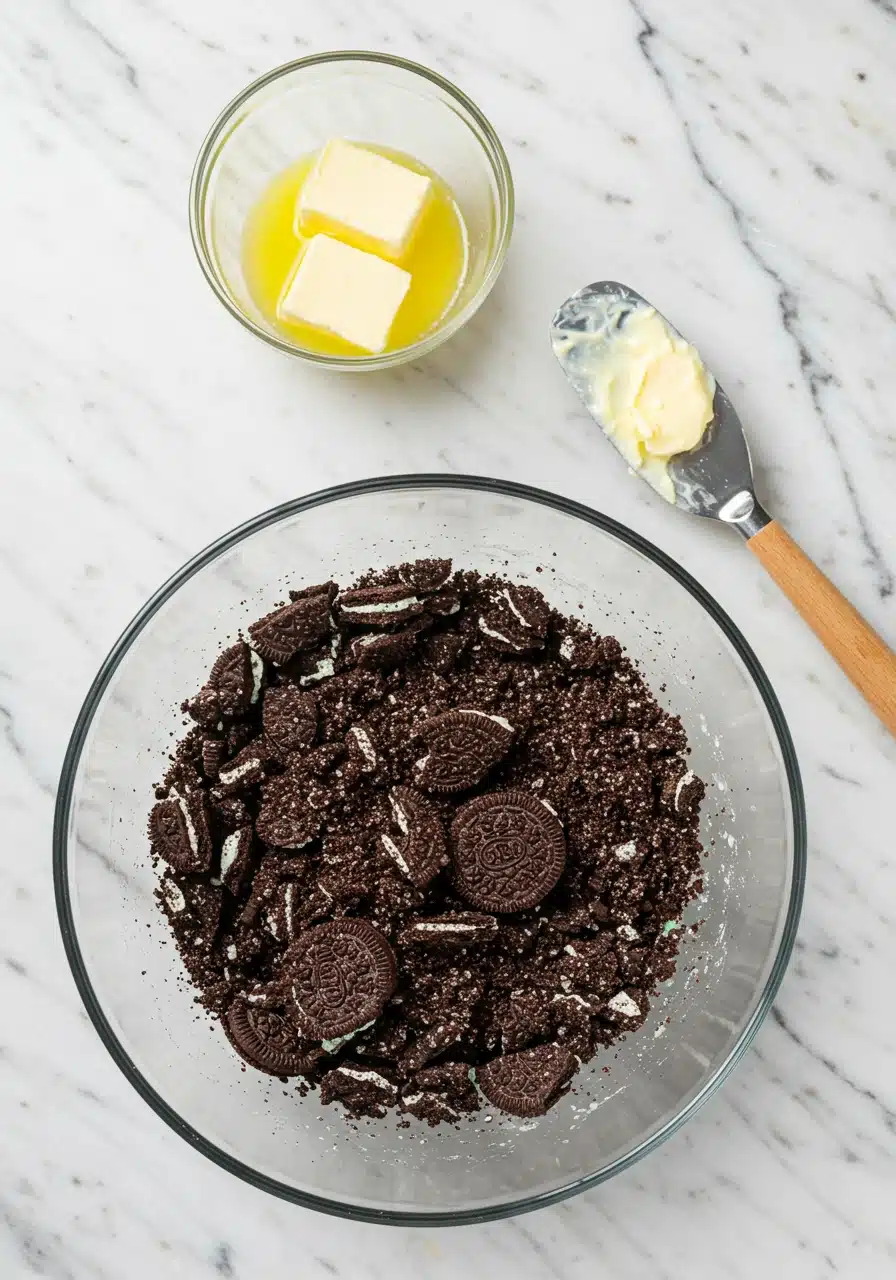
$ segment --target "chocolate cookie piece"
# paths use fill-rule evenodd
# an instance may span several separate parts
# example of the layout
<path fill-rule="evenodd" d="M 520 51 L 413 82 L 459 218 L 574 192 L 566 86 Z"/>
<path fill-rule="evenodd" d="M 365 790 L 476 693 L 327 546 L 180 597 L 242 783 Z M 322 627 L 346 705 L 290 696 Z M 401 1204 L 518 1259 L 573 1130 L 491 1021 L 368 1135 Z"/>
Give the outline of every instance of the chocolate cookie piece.
<path fill-rule="evenodd" d="M 351 786 L 360 774 L 376 772 L 379 758 L 373 732 L 368 726 L 356 724 L 349 728 L 345 738 L 347 758 L 345 769 L 347 784 Z"/>
<path fill-rule="evenodd" d="M 566 845 L 562 826 L 550 810 L 528 793 L 512 790 L 479 797 L 461 807 L 456 814 L 450 831 L 455 880 L 459 894 L 475 908 L 502 913 L 524 910 L 535 906 L 550 892 L 562 874 L 566 858 Z"/>
<path fill-rule="evenodd" d="M 253 840 L 253 831 L 250 824 L 236 830 L 225 837 L 221 849 L 219 875 L 222 883 L 235 897 L 241 893 L 246 881 L 251 863 Z"/>
<path fill-rule="evenodd" d="M 559 646 L 559 656 L 571 669 L 579 671 L 587 671 L 606 668 L 618 662 L 622 656 L 622 647 L 615 638 L 597 636 L 589 632 L 570 630 L 562 639 Z"/>
<path fill-rule="evenodd" d="M 424 646 L 427 660 L 435 671 L 443 675 L 453 672 L 457 668 L 458 663 L 466 648 L 466 641 L 463 636 L 451 631 L 434 634 L 426 638 Z"/>
<path fill-rule="evenodd" d="M 221 738 L 206 738 L 202 745 L 202 761 L 203 771 L 206 777 L 213 780 L 217 778 L 220 767 L 227 758 L 227 743 Z"/>
<path fill-rule="evenodd" d="M 501 585 L 495 594 L 490 606 L 480 617 L 478 626 L 489 645 L 498 652 L 519 653 L 537 650 L 543 647 L 550 619 L 550 610 L 541 593 L 536 588 L 510 583 Z"/>
<path fill-rule="evenodd" d="M 454 949 L 492 941 L 498 934 L 498 923 L 494 916 L 475 912 L 457 912 L 452 914 L 409 919 L 398 937 L 400 944 Z"/>
<path fill-rule="evenodd" d="M 452 572 L 452 561 L 448 559 L 423 558 L 399 566 L 398 572 L 401 582 L 421 593 L 431 593 L 439 591 L 447 582 Z"/>
<path fill-rule="evenodd" d="M 279 1077 L 285 1077 L 308 1074 L 323 1055 L 319 1046 L 301 1037 L 297 1028 L 284 1010 L 277 1012 L 252 1004 L 243 996 L 239 996 L 228 1009 L 224 1021 L 224 1028 L 233 1047 L 244 1060 L 257 1069 Z"/>
<path fill-rule="evenodd" d="M 447 862 L 446 839 L 441 819 L 435 806 L 417 791 L 407 787 L 394 787 L 390 795 L 390 803 L 398 835 L 396 839 L 384 832 L 380 838 L 382 847 L 403 874 L 418 888 L 424 888 Z"/>
<path fill-rule="evenodd" d="M 339 618 L 344 622 L 362 626 L 393 627 L 405 623 L 425 612 L 425 605 L 414 592 L 400 583 L 393 586 L 373 587 L 343 592 L 337 598 L 335 607 Z"/>
<path fill-rule="evenodd" d="M 298 883 L 307 877 L 308 865 L 305 857 L 289 858 L 276 854 L 269 854 L 263 857 L 252 880 L 251 891 L 239 917 L 239 924 L 249 927 L 254 925 L 263 909 L 270 908 L 280 885 L 286 878 Z"/>
<path fill-rule="evenodd" d="M 207 797 L 203 791 L 195 791 L 163 801 L 155 805 L 150 815 L 149 832 L 153 853 L 164 860 L 177 871 L 183 873 L 206 871 L 211 863 L 212 845 L 209 827 L 209 813 Z"/>
<path fill-rule="evenodd" d="M 661 799 L 663 805 L 678 814 L 690 814 L 696 812 L 705 793 L 705 784 L 680 760 L 676 760 L 667 773 L 662 786 Z"/>
<path fill-rule="evenodd" d="M 397 632 L 384 632 L 358 636 L 348 645 L 347 658 L 348 663 L 365 667 L 389 670 L 403 665 L 411 659 L 416 645 L 418 633 L 417 629 L 407 628 Z"/>
<path fill-rule="evenodd" d="M 417 762 L 415 782 L 426 791 L 452 793 L 467 789 L 479 782 L 509 751 L 514 739 L 514 727 L 506 718 L 471 708 L 460 708 L 437 716 L 425 722 L 419 732 L 429 749 L 428 754 Z"/>
<path fill-rule="evenodd" d="M 493 1105 L 510 1114 L 524 1118 L 542 1115 L 559 1099 L 575 1070 L 575 1059 L 569 1050 L 559 1045 L 545 1044 L 516 1053 L 496 1058 L 476 1070 L 476 1082 L 484 1095 Z"/>
<path fill-rule="evenodd" d="M 288 770 L 283 774 L 270 779 L 262 786 L 262 804 L 255 821 L 256 833 L 266 843 L 274 847 L 292 849 L 303 849 L 318 835 L 323 825 L 328 797 L 326 791 L 318 784 L 310 784 L 305 773 Z"/>
<path fill-rule="evenodd" d="M 299 1025 L 309 1037 L 327 1039 L 353 1031 L 379 1016 L 395 989 L 397 978 L 397 966 L 394 952 L 383 934 L 365 919 L 344 918 L 312 927 L 295 940 L 285 957 L 283 970 L 286 988 L 294 1002 Z"/>
<path fill-rule="evenodd" d="M 402 1090 L 401 1105 L 404 1111 L 433 1126 L 445 1121 L 454 1123 L 461 1115 L 472 1113 L 480 1109 L 475 1089 L 469 1077 L 469 1069 L 466 1063 L 448 1062 L 418 1070 Z"/>
<path fill-rule="evenodd" d="M 313 743 L 317 734 L 319 713 L 317 700 L 313 694 L 302 692 L 290 684 L 268 689 L 264 697 L 263 712 L 263 724 L 265 736 L 279 753 L 286 755 L 292 752 L 309 748 Z"/>
<path fill-rule="evenodd" d="M 243 641 L 239 641 L 222 652 L 213 665 L 207 684 L 216 691 L 222 714 L 235 717 L 245 712 L 260 696 L 264 673 L 263 659 Z"/>
<path fill-rule="evenodd" d="M 294 602 L 274 611 L 249 627 L 249 632 L 255 648 L 261 656 L 279 665 L 286 663 L 300 651 L 310 648 L 330 632 L 330 598 L 325 591 L 315 595 L 303 596 Z"/>
<path fill-rule="evenodd" d="M 321 1101 L 325 1104 L 337 1101 L 342 1103 L 348 1113 L 355 1116 L 370 1115 L 381 1117 L 386 1114 L 387 1107 L 394 1105 L 398 1097 L 398 1086 L 385 1069 L 374 1070 L 366 1065 L 349 1061 L 332 1069 L 320 1081 Z"/>

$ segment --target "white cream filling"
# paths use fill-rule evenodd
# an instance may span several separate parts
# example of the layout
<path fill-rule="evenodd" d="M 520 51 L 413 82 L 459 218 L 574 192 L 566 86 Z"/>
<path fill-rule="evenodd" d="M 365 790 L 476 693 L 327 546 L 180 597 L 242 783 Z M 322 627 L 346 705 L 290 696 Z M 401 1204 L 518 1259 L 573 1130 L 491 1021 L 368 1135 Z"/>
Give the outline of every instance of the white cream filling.
<path fill-rule="evenodd" d="M 359 1071 L 355 1069 L 344 1066 L 340 1066 L 335 1069 L 341 1073 L 353 1079 L 360 1081 L 369 1081 L 376 1084 L 390 1092 L 397 1092 L 397 1087 L 379 1074 L 373 1071 Z"/>
<path fill-rule="evenodd" d="M 505 588 L 499 594 L 506 600 L 509 607 L 520 623 L 527 629 L 532 629 L 532 625 L 515 604 L 511 596 L 509 589 Z"/>
<path fill-rule="evenodd" d="M 182 912 L 186 909 L 186 902 L 183 894 L 179 887 L 171 880 L 162 881 L 161 889 L 166 901 L 173 913 L 178 914 Z"/>
<path fill-rule="evenodd" d="M 584 1008 L 590 1010 L 592 1006 L 586 1000 L 574 993 L 557 993 L 552 997 L 552 1002 L 565 1001 L 572 1001 L 578 1004 Z"/>
<path fill-rule="evenodd" d="M 375 1018 L 362 1026 L 341 1036 L 328 1040 L 321 1041 L 321 1046 L 325 1053 L 329 1054 L 333 1054 L 343 1045 L 374 1025 Z"/>
<path fill-rule="evenodd" d="M 694 780 L 694 773 L 688 769 L 677 784 L 674 797 L 674 806 L 677 812 L 682 789 Z"/>
<path fill-rule="evenodd" d="M 514 731 L 513 725 L 504 717 L 486 713 L 476 709 L 464 708 L 458 708 L 465 714 L 473 714 L 493 721 L 512 734 Z"/>
<path fill-rule="evenodd" d="M 382 615 L 400 612 L 410 607 L 417 606 L 420 602 L 417 596 L 413 595 L 401 600 L 357 605 L 350 605 L 340 604 L 340 608 L 343 614 L 349 615 L 356 614 L 365 614 Z"/>
<path fill-rule="evenodd" d="M 366 731 L 358 727 L 351 727 L 350 732 L 355 738 L 363 756 L 367 763 L 369 769 L 375 769 L 377 762 L 377 755 L 370 738 Z"/>
<path fill-rule="evenodd" d="M 253 758 L 234 768 L 219 771 L 219 782 L 224 785 L 228 785 L 260 767 L 261 763 L 260 758 Z"/>
<path fill-rule="evenodd" d="M 618 936 L 625 940 L 634 942 L 640 940 L 640 936 L 636 930 L 629 924 L 621 924 L 616 931 Z"/>
<path fill-rule="evenodd" d="M 394 817 L 396 823 L 403 834 L 407 835 L 409 831 L 409 825 L 407 815 L 394 796 L 390 796 L 390 802 Z"/>
<path fill-rule="evenodd" d="M 419 922 L 413 925 L 414 932 L 426 932 L 430 933 L 445 932 L 455 933 L 458 932 L 477 932 L 482 926 L 476 924 L 440 922 L 433 923 L 429 922 Z"/>
<path fill-rule="evenodd" d="M 184 818 L 190 847 L 194 855 L 198 855 L 198 840 L 194 824 L 191 817 L 186 799 L 178 795 L 178 803 Z"/>
<path fill-rule="evenodd" d="M 234 944 L 230 944 L 227 948 L 226 954 L 228 959 L 232 961 L 237 960 L 237 949 Z"/>
<path fill-rule="evenodd" d="M 630 841 L 616 847 L 614 851 L 616 858 L 622 861 L 627 861 L 632 859 L 637 853 L 637 848 L 634 841 Z"/>
<path fill-rule="evenodd" d="M 548 811 L 556 817 L 558 816 L 556 809 L 545 799 L 541 798 L 539 801 Z"/>
<path fill-rule="evenodd" d="M 264 662 L 260 655 L 250 647 L 249 653 L 253 684 L 250 702 L 253 704 L 257 703 L 261 690 L 264 672 Z"/>
<path fill-rule="evenodd" d="M 567 636 L 561 643 L 559 652 L 561 657 L 568 661 L 572 659 L 575 649 L 575 641 L 572 636 Z"/>
<path fill-rule="evenodd" d="M 496 639 L 505 644 L 513 646 L 513 641 L 505 635 L 488 627 L 480 616 L 478 623 L 479 629 L 486 635 L 491 638 Z"/>
<path fill-rule="evenodd" d="M 325 658 L 320 661 L 312 672 L 307 675 L 299 677 L 299 685 L 306 686 L 315 683 L 326 678 L 332 677 L 335 673 L 335 665 L 332 658 Z"/>
<path fill-rule="evenodd" d="M 220 868 L 222 879 L 226 876 L 235 862 L 239 852 L 240 832 L 234 832 L 226 837 L 222 846 Z"/>
<path fill-rule="evenodd" d="M 635 1017 L 640 1016 L 641 1011 L 638 1005 L 624 992 L 620 992 L 608 1002 L 608 1007 L 615 1012 L 627 1017 Z"/>
<path fill-rule="evenodd" d="M 386 851 L 398 865 L 402 872 L 409 876 L 410 869 L 394 841 L 387 834 L 381 834 L 381 841 Z"/>

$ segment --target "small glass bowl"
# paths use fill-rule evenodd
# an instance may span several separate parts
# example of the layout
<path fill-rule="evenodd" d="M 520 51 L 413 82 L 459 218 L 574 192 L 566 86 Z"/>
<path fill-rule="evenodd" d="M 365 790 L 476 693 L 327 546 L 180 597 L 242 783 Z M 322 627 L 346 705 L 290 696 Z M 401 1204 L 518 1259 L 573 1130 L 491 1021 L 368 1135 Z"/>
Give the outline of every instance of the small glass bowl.
<path fill-rule="evenodd" d="M 122 635 L 96 677 L 72 734 L 57 798 L 53 856 L 57 903 L 66 952 L 87 1011 L 112 1057 L 143 1098 L 179 1135 L 236 1177 L 298 1204 L 360 1220 L 433 1226 L 485 1221 L 544 1206 L 608 1179 L 654 1149 L 712 1095 L 746 1051 L 775 996 L 793 946 L 806 872 L 805 814 L 798 767 L 783 714 L 763 670 L 730 617 L 678 564 L 636 534 L 593 510 L 542 491 L 480 477 L 417 475 L 362 481 L 301 498 L 253 519 L 198 555 L 156 593 Z M 361 572 L 423 556 L 452 557 L 457 565 L 538 585 L 553 606 L 618 637 L 670 711 L 681 716 L 692 750 L 688 764 L 709 785 L 700 820 L 706 859 L 703 892 L 687 911 L 682 954 L 674 978 L 661 986 L 645 1026 L 582 1067 L 570 1093 L 545 1115 L 524 1122 L 487 1107 L 459 1127 L 398 1126 L 395 1116 L 355 1127 L 313 1092 L 306 1097 L 243 1065 L 219 1030 L 197 1017 L 194 996 L 153 895 L 158 881 L 149 856 L 146 823 L 155 783 L 183 726 L 182 700 L 200 686 L 219 651 L 292 587 L 332 577 L 345 583 Z"/>
<path fill-rule="evenodd" d="M 283 351 L 317 365 L 350 372 L 394 367 L 432 351 L 460 328 L 477 310 L 495 283 L 504 261 L 512 231 L 514 208 L 513 184 L 507 156 L 494 130 L 473 102 L 442 76 L 411 61 L 374 52 L 338 51 L 307 57 L 279 66 L 248 86 L 222 111 L 203 143 L 193 171 L 190 194 L 190 223 L 194 248 L 207 279 L 224 306 L 251 332 Z M 242 269 L 242 238 L 246 217 L 275 175 L 334 136 L 378 144 L 413 156 L 438 174 L 452 189 L 468 233 L 468 266 L 459 292 L 435 328 L 409 346 L 375 355 L 351 357 L 322 354 L 288 340 L 259 310 L 248 289 Z"/>

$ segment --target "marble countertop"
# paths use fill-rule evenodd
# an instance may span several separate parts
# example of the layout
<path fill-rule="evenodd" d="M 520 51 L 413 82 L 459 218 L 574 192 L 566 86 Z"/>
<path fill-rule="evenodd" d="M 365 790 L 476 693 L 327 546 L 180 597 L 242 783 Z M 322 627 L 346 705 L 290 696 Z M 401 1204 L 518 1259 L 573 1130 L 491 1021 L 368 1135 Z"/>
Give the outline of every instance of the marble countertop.
<path fill-rule="evenodd" d="M 0 1076 L 0 1273 L 9 1280 L 140 1280 L 144 1277 L 450 1277 L 512 1270 L 526 1280 L 587 1277 L 882 1277 L 896 1270 L 896 1116 L 894 743 L 732 534 L 676 515 L 626 473 L 586 419 L 552 361 L 545 325 L 558 299 L 593 277 L 623 278 L 657 303 L 700 346 L 748 424 L 765 501 L 892 644 L 896 637 L 896 423 L 896 130 L 892 94 L 896 22 L 893 0 L 612 0 L 578 7 L 553 0 L 327 0 L 193 0 L 49 0 L 3 7 L 0 131 L 8 157 L 0 212 L 3 240 L 0 511 L 0 802 L 3 814 Z M 663 545 L 721 601 L 759 654 L 785 707 L 802 764 L 810 821 L 810 875 L 797 949 L 774 1011 L 725 1089 L 654 1156 L 597 1191 L 514 1221 L 437 1233 L 341 1223 L 267 1198 L 205 1161 L 150 1113 L 111 1062 L 82 1010 L 56 932 L 49 851 L 53 796 L 68 733 L 91 678 L 117 634 L 155 587 L 200 547 L 253 513 L 305 491 L 363 476 L 415 470 L 486 473 L 541 485 L 599 508 Z M 505 142 L 516 179 L 519 215 L 508 264 L 493 296 L 468 329 L 427 361 L 372 380 L 322 376 L 253 341 L 218 305 L 192 258 L 185 203 L 192 160 L 211 118 L 244 83 L 278 62 L 319 49 L 349 46 L 408 54 L 454 79 L 482 105 Z"/>

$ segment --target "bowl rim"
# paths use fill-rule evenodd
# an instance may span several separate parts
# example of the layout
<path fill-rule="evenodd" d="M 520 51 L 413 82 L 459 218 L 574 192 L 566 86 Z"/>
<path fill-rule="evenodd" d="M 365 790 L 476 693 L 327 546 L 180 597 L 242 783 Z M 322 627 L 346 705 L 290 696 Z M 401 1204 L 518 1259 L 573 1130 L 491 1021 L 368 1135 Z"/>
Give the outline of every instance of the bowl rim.
<path fill-rule="evenodd" d="M 515 212 L 514 182 L 509 160 L 495 128 L 474 101 L 455 84 L 427 66 L 399 56 L 377 51 L 353 50 L 330 50 L 281 63 L 248 84 L 221 110 L 205 136 L 193 165 L 188 198 L 190 235 L 194 251 L 205 278 L 222 305 L 254 336 L 288 355 L 319 367 L 358 372 L 391 368 L 430 353 L 462 328 L 474 315 L 493 288 L 504 264 L 513 231 Z M 496 181 L 499 197 L 495 242 L 487 272 L 470 301 L 449 320 L 407 346 L 392 351 L 364 356 L 338 356 L 304 349 L 255 323 L 232 299 L 213 266 L 213 257 L 206 233 L 205 214 L 209 180 L 219 154 L 229 137 L 242 109 L 260 90 L 297 71 L 339 62 L 360 62 L 394 67 L 418 76 L 442 91 L 466 112 L 464 122 L 477 136 Z"/>
<path fill-rule="evenodd" d="M 377 477 L 329 487 L 273 507 L 232 529 L 189 560 L 154 593 L 121 634 L 98 671 L 75 722 L 62 767 L 55 808 L 53 836 L 53 872 L 57 913 L 67 959 L 86 1011 L 112 1059 L 145 1102 L 172 1129 L 214 1163 L 252 1185 L 285 1200 L 335 1216 L 365 1222 L 428 1227 L 482 1223 L 549 1206 L 608 1180 L 637 1162 L 673 1134 L 713 1095 L 744 1055 L 772 1005 L 790 959 L 799 920 L 806 875 L 807 848 L 805 802 L 796 752 L 784 715 L 767 675 L 737 626 L 710 594 L 682 567 L 650 541 L 610 517 L 573 500 L 523 484 L 473 475 L 422 473 Z M 261 1173 L 222 1150 L 182 1119 L 149 1084 L 118 1040 L 95 993 L 78 943 L 68 872 L 68 834 L 75 778 L 94 714 L 118 666 L 148 621 L 192 576 L 252 534 L 311 508 L 362 495 L 416 489 L 478 490 L 537 503 L 591 524 L 654 562 L 680 584 L 710 615 L 736 650 L 759 691 L 775 731 L 789 789 L 793 830 L 793 863 L 789 901 L 776 957 L 764 988 L 735 1045 L 702 1089 L 658 1131 L 603 1169 L 549 1191 L 490 1206 L 441 1212 L 374 1209 L 301 1191 Z"/>

